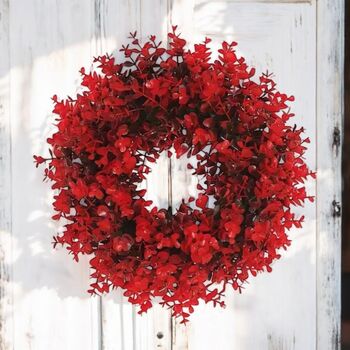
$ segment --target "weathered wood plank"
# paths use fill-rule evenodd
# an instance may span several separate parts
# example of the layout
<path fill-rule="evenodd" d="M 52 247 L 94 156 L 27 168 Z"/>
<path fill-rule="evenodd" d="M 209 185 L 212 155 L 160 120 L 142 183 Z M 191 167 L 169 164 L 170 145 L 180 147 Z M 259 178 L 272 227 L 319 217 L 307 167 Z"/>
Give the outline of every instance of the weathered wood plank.
<path fill-rule="evenodd" d="M 0 0 L 0 50 L 1 54 L 0 67 L 0 350 L 7 350 L 13 349 L 13 343 L 11 337 L 13 303 L 11 285 L 12 273 L 10 264 L 12 259 L 11 248 L 12 227 L 11 198 L 11 147 L 10 124 L 10 68 L 9 45 L 9 0 Z"/>
<path fill-rule="evenodd" d="M 165 46 L 167 42 L 167 35 L 169 23 L 168 18 L 168 0 L 152 0 L 152 6 L 144 1 L 140 0 L 140 13 L 141 37 L 144 42 L 148 37 L 153 34 L 157 36 L 158 40 L 162 41 Z M 156 165 L 150 164 L 152 168 L 152 173 L 147 179 L 147 185 L 148 195 L 154 197 L 154 204 L 159 208 L 167 208 L 171 205 L 172 197 L 172 192 L 170 191 L 171 175 L 169 171 L 171 165 L 171 161 L 167 156 L 165 151 L 161 156 Z M 169 310 L 162 308 L 159 304 L 154 304 L 152 312 L 152 322 L 151 333 L 143 335 L 137 349 L 142 349 L 142 343 L 143 339 L 151 338 L 147 349 L 170 350 L 172 333 L 171 326 L 171 315 Z"/>
<path fill-rule="evenodd" d="M 224 0 L 225 2 L 234 3 L 258 3 L 275 4 L 292 3 L 296 4 L 305 3 L 313 3 L 311 2 L 315 0 Z M 220 2 L 222 2 L 222 0 L 197 0 L 196 3 L 196 4 L 201 3 Z"/>
<path fill-rule="evenodd" d="M 65 1 L 12 0 L 9 21 L 10 31 L 11 86 L 10 93 L 12 153 L 12 241 L 13 249 L 12 280 L 14 304 L 13 333 L 14 350 L 27 350 L 98 349 L 98 331 L 94 319 L 96 312 L 96 299 L 91 299 L 87 292 L 89 285 L 89 271 L 87 259 L 82 259 L 79 264 L 75 264 L 64 249 L 52 250 L 52 237 L 58 228 L 49 218 L 52 214 L 51 201 L 53 193 L 47 183 L 42 183 L 43 173 L 34 169 L 32 154 L 48 154 L 44 140 L 52 132 L 54 119 L 50 112 L 52 108 L 51 97 L 55 92 L 62 98 L 69 94 L 74 95 L 80 79 L 79 70 L 81 66 L 89 66 L 91 61 L 90 52 L 91 33 L 90 22 L 91 10 L 90 1 L 69 0 Z"/>
<path fill-rule="evenodd" d="M 234 349 L 246 350 L 255 349 L 316 349 L 316 304 L 315 300 L 316 290 L 315 245 L 316 239 L 316 210 L 314 205 L 308 204 L 297 213 L 304 214 L 307 219 L 303 229 L 289 233 L 294 242 L 287 252 L 282 252 L 283 258 L 274 264 L 274 271 L 270 274 L 262 274 L 252 279 L 241 296 L 228 291 L 226 300 L 227 304 L 226 309 L 213 309 L 211 305 L 200 305 L 192 316 L 187 328 L 176 325 L 173 349 L 186 349 L 197 350 L 205 348 Z M 248 62 L 257 68 L 257 72 L 266 71 L 273 72 L 279 89 L 284 92 L 295 95 L 296 100 L 292 107 L 297 117 L 291 122 L 306 126 L 307 135 L 313 141 L 306 155 L 307 162 L 311 168 L 316 169 L 316 112 L 315 108 L 316 54 L 315 38 L 316 20 L 316 8 L 307 4 L 284 4 L 220 1 L 197 3 L 191 9 L 189 4 L 175 1 L 172 13 L 172 21 L 185 29 L 185 35 L 191 38 L 191 43 L 201 41 L 206 35 L 213 39 L 212 46 L 214 51 L 224 39 L 238 41 L 238 52 L 244 56 Z M 173 185 L 175 177 L 179 178 L 177 186 L 172 191 L 184 195 L 195 188 L 191 177 L 179 179 L 185 167 L 180 165 L 173 173 Z M 314 181 L 307 184 L 309 192 L 314 194 L 316 190 Z"/>
<path fill-rule="evenodd" d="M 145 314 L 140 317 L 135 307 L 131 306 L 123 296 L 121 291 L 114 291 L 108 295 L 102 297 L 102 337 L 103 349 L 108 350 L 130 349 L 137 350 L 145 349 L 150 350 L 157 349 L 170 350 L 171 336 L 171 329 L 169 312 L 156 305 Z M 148 36 L 154 34 L 161 40 L 166 40 L 168 2 L 160 0 L 154 0 L 151 6 L 141 1 L 125 1 L 101 0 L 95 2 L 95 17 L 99 26 L 96 30 L 95 46 L 98 54 L 113 52 L 117 59 L 122 59 L 122 54 L 118 51 L 122 44 L 126 43 L 130 32 L 137 30 L 139 38 L 144 42 Z M 166 156 L 162 155 L 156 165 L 152 165 L 153 171 L 148 177 L 146 183 L 142 185 L 147 188 L 149 198 L 153 200 L 155 205 L 159 207 L 168 207 L 168 161 Z"/>
<path fill-rule="evenodd" d="M 108 53 L 113 54 L 119 59 L 122 55 L 119 50 L 122 44 L 126 43 L 130 32 L 139 29 L 139 7 L 138 2 L 130 1 L 125 2 L 105 0 L 94 0 L 92 13 L 91 24 L 93 32 L 91 55 L 97 56 Z M 135 310 L 122 295 L 122 291 L 111 291 L 110 294 L 100 297 L 100 307 L 98 311 L 101 319 L 101 349 L 106 350 L 131 350 L 135 349 Z"/>
<path fill-rule="evenodd" d="M 344 48 L 344 0 L 326 0 L 317 2 L 317 137 L 317 171 L 318 175 L 317 186 L 317 303 L 317 350 L 340 349 L 340 315 L 341 301 L 340 296 L 341 264 L 341 147 L 343 131 L 343 70 Z"/>

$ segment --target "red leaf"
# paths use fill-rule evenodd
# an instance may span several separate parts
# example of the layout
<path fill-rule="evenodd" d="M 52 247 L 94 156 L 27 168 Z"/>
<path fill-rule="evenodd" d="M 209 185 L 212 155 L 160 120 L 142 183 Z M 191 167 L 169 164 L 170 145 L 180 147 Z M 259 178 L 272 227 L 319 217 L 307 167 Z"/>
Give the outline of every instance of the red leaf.
<path fill-rule="evenodd" d="M 204 209 L 206 206 L 208 202 L 208 196 L 200 194 L 197 200 L 196 201 L 196 205 L 200 208 Z"/>

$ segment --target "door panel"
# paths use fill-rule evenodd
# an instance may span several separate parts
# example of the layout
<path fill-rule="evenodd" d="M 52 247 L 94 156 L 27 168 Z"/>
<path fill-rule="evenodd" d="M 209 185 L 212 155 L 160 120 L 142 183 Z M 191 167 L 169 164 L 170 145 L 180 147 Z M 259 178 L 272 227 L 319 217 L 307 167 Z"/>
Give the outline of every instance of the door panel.
<path fill-rule="evenodd" d="M 340 13 L 342 0 L 191 0 L 79 0 L 46 1 L 0 0 L 0 47 L 2 54 L 0 64 L 0 251 L 0 320 L 1 350 L 91 349 L 108 350 L 204 350 L 209 349 L 232 350 L 307 350 L 336 348 L 338 342 L 339 290 L 338 272 L 340 165 L 339 139 L 341 134 L 341 44 L 334 40 L 342 34 Z M 210 305 L 199 305 L 186 327 L 171 319 L 169 311 L 156 305 L 143 317 L 117 290 L 103 297 L 90 298 L 86 292 L 90 284 L 88 258 L 83 258 L 78 265 L 71 260 L 64 249 L 51 250 L 51 236 L 61 228 L 50 221 L 52 193 L 48 184 L 42 184 L 42 173 L 33 169 L 32 154 L 45 154 L 47 150 L 44 140 L 53 131 L 50 98 L 55 92 L 61 97 L 75 94 L 80 80 L 78 70 L 83 66 L 90 68 L 92 57 L 109 51 L 121 59 L 119 48 L 125 42 L 129 32 L 137 30 L 143 41 L 152 33 L 166 42 L 166 34 L 171 25 L 177 25 L 190 46 L 208 36 L 212 39 L 213 56 L 223 40 L 238 42 L 238 53 L 257 69 L 257 75 L 267 70 L 274 73 L 279 91 L 296 96 L 291 108 L 296 116 L 292 122 L 304 126 L 311 142 L 305 159 L 312 169 L 318 169 L 317 204 L 309 204 L 295 210 L 306 217 L 303 229 L 289 232 L 293 244 L 273 266 L 273 272 L 260 274 L 246 285 L 242 294 L 227 291 L 226 309 L 214 308 Z M 182 199 L 195 194 L 197 181 L 187 170 L 187 160 L 168 159 L 164 154 L 154 166 L 144 185 L 156 206 L 177 208 Z M 316 194 L 316 182 L 309 182 L 306 187 L 311 194 Z M 316 234 L 316 207 L 318 217 Z"/>

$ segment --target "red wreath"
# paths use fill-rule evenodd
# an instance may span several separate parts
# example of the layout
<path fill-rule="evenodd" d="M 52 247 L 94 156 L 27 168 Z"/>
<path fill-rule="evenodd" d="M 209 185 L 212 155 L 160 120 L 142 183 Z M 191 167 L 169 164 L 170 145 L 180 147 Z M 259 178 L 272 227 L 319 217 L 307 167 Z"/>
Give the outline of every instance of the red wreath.
<path fill-rule="evenodd" d="M 228 284 L 238 291 L 249 276 L 264 270 L 271 271 L 271 263 L 280 257 L 278 250 L 291 244 L 286 232 L 293 226 L 300 227 L 304 217 L 298 218 L 292 213 L 291 206 L 301 206 L 306 199 L 313 200 L 306 192 L 302 182 L 310 176 L 315 176 L 304 162 L 303 157 L 309 138 L 302 139 L 303 128 L 288 125 L 287 121 L 292 117 L 286 103 L 294 99 L 275 90 L 275 83 L 267 73 L 253 81 L 254 69 L 249 69 L 243 58 L 236 55 L 234 43 L 223 42 L 217 60 L 210 62 L 209 38 L 189 51 L 185 49 L 186 41 L 177 35 L 174 28 L 169 35 L 169 49 L 163 48 L 153 35 L 145 44 L 141 45 L 134 32 L 131 36 L 132 44 L 121 47 L 126 60 L 116 64 L 115 58 L 107 55 L 96 58 L 100 72 L 87 73 L 81 68 L 83 92 L 72 99 L 60 100 L 54 96 L 57 131 L 48 139 L 51 157 L 47 159 L 35 155 L 36 163 L 48 162 L 44 177 L 51 180 L 57 193 L 54 198 L 55 220 L 65 218 L 64 232 L 54 237 L 54 245 L 64 244 L 77 261 L 80 254 L 90 254 L 93 282 L 89 291 L 92 294 L 108 292 L 115 288 L 122 288 L 129 301 L 140 306 L 140 314 L 150 308 L 155 297 L 185 323 L 200 300 L 224 306 L 223 295 Z M 198 185 L 199 197 L 184 200 L 174 214 L 167 208 L 156 208 L 145 198 L 146 190 L 138 190 L 150 171 L 149 162 L 156 162 L 160 154 L 175 149 L 176 156 L 196 157 L 196 167 L 189 166 L 195 176 L 201 176 L 203 185 Z M 215 204 L 211 207 L 207 205 L 210 196 Z"/>

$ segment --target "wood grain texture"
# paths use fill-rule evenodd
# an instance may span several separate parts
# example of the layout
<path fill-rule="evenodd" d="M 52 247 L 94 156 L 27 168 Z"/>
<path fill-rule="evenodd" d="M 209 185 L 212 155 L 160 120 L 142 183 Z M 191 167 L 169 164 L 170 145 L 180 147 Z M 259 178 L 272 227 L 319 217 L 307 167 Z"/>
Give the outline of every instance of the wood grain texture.
<path fill-rule="evenodd" d="M 350 203 L 349 199 L 350 189 L 350 49 L 350 27 L 349 23 L 350 17 L 350 2 L 345 3 L 345 21 L 344 66 L 344 125 L 342 151 L 342 176 L 343 180 L 342 201 L 343 199 L 342 208 L 342 272 L 350 274 Z M 350 310 L 350 305 L 345 298 L 345 305 L 342 305 L 343 310 L 347 303 Z M 350 331 L 349 333 L 349 339 L 350 337 Z"/>
<path fill-rule="evenodd" d="M 293 243 L 287 252 L 282 252 L 283 258 L 274 264 L 274 271 L 270 274 L 261 274 L 251 280 L 241 295 L 227 291 L 227 309 L 213 309 L 211 305 L 201 305 L 191 317 L 191 322 L 185 327 L 176 325 L 173 349 L 179 350 L 186 349 L 194 350 L 208 348 L 251 350 L 293 349 L 295 350 L 316 349 L 316 299 L 316 206 L 308 204 L 305 207 L 297 210 L 298 214 L 304 214 L 307 219 L 302 230 L 290 232 Z M 292 107 L 296 117 L 291 123 L 305 126 L 308 135 L 313 141 L 306 155 L 307 162 L 312 169 L 316 168 L 316 34 L 316 8 L 307 4 L 238 3 L 223 1 L 191 3 L 175 1 L 172 13 L 172 21 L 184 29 L 186 36 L 191 38 L 190 45 L 201 40 L 206 36 L 213 38 L 212 47 L 214 53 L 223 40 L 238 41 L 238 52 L 245 57 L 249 63 L 257 68 L 257 72 L 266 71 L 273 72 L 279 89 L 284 92 L 295 95 L 296 100 Z M 194 191 L 193 177 L 182 175 L 186 165 L 180 163 L 173 173 L 173 191 L 185 197 L 190 191 Z M 315 194 L 315 182 L 306 184 L 310 193 Z"/>
<path fill-rule="evenodd" d="M 14 349 L 11 337 L 13 303 L 11 285 L 12 274 L 11 263 L 12 256 L 11 252 L 12 224 L 11 201 L 11 147 L 10 124 L 10 71 L 9 42 L 9 4 L 8 0 L 0 0 L 0 50 L 1 54 L 0 67 L 0 350 L 7 350 Z"/>
<path fill-rule="evenodd" d="M 64 248 L 52 249 L 52 237 L 59 228 L 53 224 L 50 218 L 52 214 L 51 206 L 52 194 L 49 184 L 42 182 L 43 171 L 34 169 L 32 154 L 49 155 L 45 141 L 52 131 L 54 119 L 50 112 L 52 108 L 51 96 L 55 93 L 62 98 L 76 93 L 80 78 L 79 69 L 83 66 L 89 66 L 91 59 L 91 2 L 75 0 L 50 1 L 29 0 L 24 2 L 20 0 L 11 0 L 9 17 L 10 49 L 10 93 L 12 156 L 12 250 L 13 254 L 12 269 L 13 306 L 14 310 L 12 342 L 15 350 L 77 349 L 96 350 L 100 342 L 95 320 L 96 310 L 96 299 L 92 299 L 86 292 L 89 287 L 89 271 L 87 259 L 82 258 L 79 264 L 75 263 Z"/>
<path fill-rule="evenodd" d="M 343 123 L 343 93 L 344 25 L 344 0 L 325 0 L 317 2 L 317 137 L 317 171 L 318 175 L 317 186 L 317 317 L 317 350 L 340 349 L 340 309 L 341 235 L 341 150 Z"/>
<path fill-rule="evenodd" d="M 240 4 L 249 3 L 258 3 L 275 4 L 292 3 L 296 4 L 301 3 L 313 3 L 311 2 L 315 0 L 225 0 L 226 2 L 237 3 L 242 3 Z M 219 2 L 223 0 L 196 0 L 196 3 L 202 3 Z"/>
<path fill-rule="evenodd" d="M 171 343 L 171 322 L 170 313 L 156 304 L 148 313 L 141 316 L 137 312 L 137 308 L 129 304 L 122 294 L 122 290 L 118 290 L 102 297 L 101 304 L 102 326 L 102 349 L 107 350 L 151 350 L 155 349 L 164 350 L 170 349 Z M 96 54 L 113 53 L 117 59 L 123 59 L 122 54 L 118 51 L 124 43 L 128 42 L 129 33 L 136 30 L 141 41 L 145 41 L 149 35 L 156 34 L 159 40 L 166 41 L 168 2 L 161 0 L 152 0 L 152 7 L 148 2 L 147 6 L 142 0 L 134 1 L 95 0 L 94 10 L 95 32 L 93 43 Z M 152 165 L 152 172 L 143 186 L 147 189 L 149 198 L 154 201 L 154 205 L 167 208 L 169 204 L 168 191 L 168 183 L 169 177 L 168 170 L 169 162 L 166 156 L 162 155 L 156 165 Z"/>

